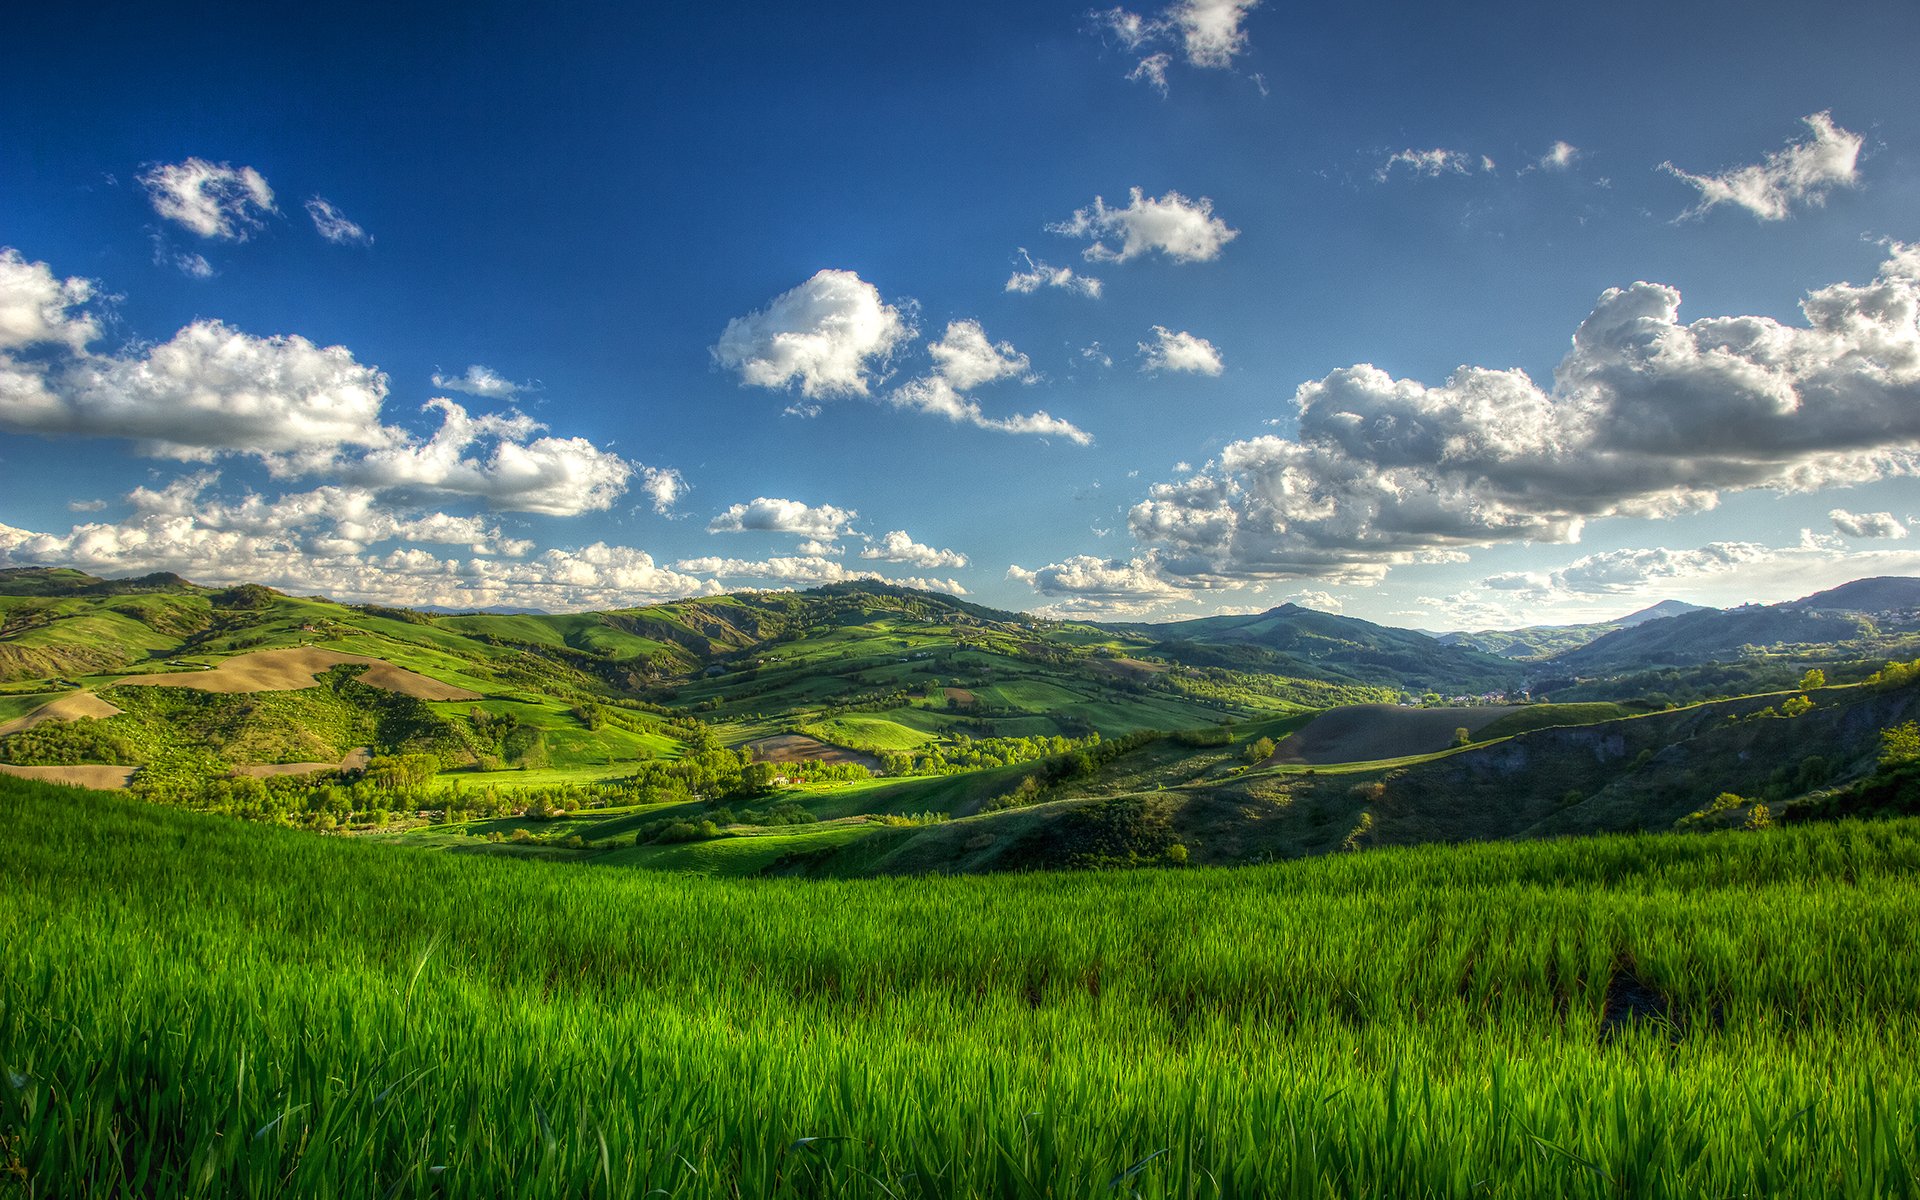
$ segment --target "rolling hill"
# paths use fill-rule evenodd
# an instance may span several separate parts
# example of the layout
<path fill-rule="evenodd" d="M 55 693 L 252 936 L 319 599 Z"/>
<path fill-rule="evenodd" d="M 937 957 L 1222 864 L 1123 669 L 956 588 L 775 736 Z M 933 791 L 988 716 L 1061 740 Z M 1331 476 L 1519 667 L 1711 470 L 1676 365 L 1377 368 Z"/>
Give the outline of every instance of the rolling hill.
<path fill-rule="evenodd" d="M 1473 693 L 1504 690 L 1519 684 L 1523 672 L 1512 663 L 1475 648 L 1446 644 L 1429 635 L 1288 604 L 1258 614 L 1204 618 L 1154 625 L 1117 625 L 1112 628 L 1150 641 L 1154 653 L 1188 664 L 1270 672 L 1416 692 Z"/>

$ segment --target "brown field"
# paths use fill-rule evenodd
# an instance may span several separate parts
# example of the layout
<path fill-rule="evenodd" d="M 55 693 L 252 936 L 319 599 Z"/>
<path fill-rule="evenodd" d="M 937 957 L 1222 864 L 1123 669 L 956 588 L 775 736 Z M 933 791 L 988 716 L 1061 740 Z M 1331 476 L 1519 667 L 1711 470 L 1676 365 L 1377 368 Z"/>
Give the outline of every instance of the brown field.
<path fill-rule="evenodd" d="M 313 774 L 321 771 L 342 770 L 358 770 L 364 768 L 370 760 L 370 750 L 366 746 L 349 751 L 338 763 L 303 762 L 299 763 L 258 764 L 235 767 L 237 773 L 260 778 Z"/>
<path fill-rule="evenodd" d="M 1332 709 L 1281 741 L 1269 763 L 1326 765 L 1404 757 L 1436 752 L 1450 747 L 1459 728 L 1475 731 L 1516 710 L 1516 706 L 1444 708 L 1408 708 L 1390 705 L 1357 705 Z"/>
<path fill-rule="evenodd" d="M 119 714 L 123 711 L 89 691 L 79 691 L 58 698 L 19 718 L 0 724 L 0 736 L 26 730 L 48 721 L 88 718 L 101 719 Z"/>
<path fill-rule="evenodd" d="M 376 661 L 374 665 L 357 677 L 358 681 L 367 685 L 425 700 L 444 701 L 461 701 L 482 699 L 481 694 L 381 661 Z"/>
<path fill-rule="evenodd" d="M 874 756 L 799 734 L 782 734 L 759 739 L 745 746 L 757 760 L 778 763 L 813 761 L 836 763 L 858 763 L 877 773 L 880 769 L 879 760 Z"/>
<path fill-rule="evenodd" d="M 0 772 L 24 778 L 105 790 L 124 789 L 137 768 L 129 766 L 93 765 L 23 766 L 0 763 Z"/>
<path fill-rule="evenodd" d="M 224 660 L 208 671 L 134 675 L 115 681 L 119 685 L 180 687 L 220 693 L 298 690 L 318 685 L 316 676 L 339 664 L 367 664 L 368 668 L 357 678 L 365 684 L 426 700 L 469 700 L 482 698 L 477 693 L 450 685 L 371 657 L 311 647 L 302 647 L 252 652 Z"/>
<path fill-rule="evenodd" d="M 955 687 L 946 687 L 944 690 L 946 699 L 953 705 L 961 707 L 972 707 L 976 701 L 974 693 L 967 689 Z"/>

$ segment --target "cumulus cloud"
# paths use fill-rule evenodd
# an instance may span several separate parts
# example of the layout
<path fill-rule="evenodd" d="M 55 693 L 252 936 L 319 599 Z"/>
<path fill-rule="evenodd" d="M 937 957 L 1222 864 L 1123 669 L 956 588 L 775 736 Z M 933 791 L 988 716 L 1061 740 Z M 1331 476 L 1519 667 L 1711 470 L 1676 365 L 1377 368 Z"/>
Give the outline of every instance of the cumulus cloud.
<path fill-rule="evenodd" d="M 1500 591 L 1556 592 L 1589 595 L 1636 593 L 1657 582 L 1698 579 L 1703 576 L 1727 574 L 1774 558 L 1774 551 L 1759 543 L 1726 541 L 1712 543 L 1696 549 L 1640 548 L 1605 551 L 1583 556 L 1563 567 L 1548 572 L 1506 573 L 1488 578 L 1482 585 Z"/>
<path fill-rule="evenodd" d="M 331 465 L 343 478 L 385 489 L 411 489 L 478 498 L 497 509 L 565 516 L 607 509 L 623 493 L 634 468 L 619 456 L 579 437 L 533 436 L 547 427 L 516 411 L 475 416 L 451 400 L 436 397 L 422 408 L 440 414 L 441 427 L 426 439 L 408 437 L 370 451 L 355 461 Z"/>
<path fill-rule="evenodd" d="M 92 513 L 102 511 L 107 507 L 107 502 L 102 499 L 76 499 L 68 502 L 67 507 L 70 511 L 78 513 Z"/>
<path fill-rule="evenodd" d="M 1138 350 L 1142 360 L 1141 370 L 1149 372 L 1179 372 L 1219 376 L 1224 370 L 1223 358 L 1217 348 L 1208 340 L 1188 332 L 1174 332 L 1156 324 L 1153 328 L 1154 341 L 1138 343 Z"/>
<path fill-rule="evenodd" d="M 650 499 L 654 512 L 665 515 L 672 512 L 677 502 L 689 488 L 684 476 L 675 468 L 642 467 L 641 472 L 641 489 Z"/>
<path fill-rule="evenodd" d="M 1469 174 L 1476 170 L 1493 171 L 1496 165 L 1489 157 L 1443 148 L 1419 150 L 1409 148 L 1391 154 L 1374 173 L 1376 181 L 1385 183 L 1399 170 L 1416 177 L 1435 178 L 1445 174 Z"/>
<path fill-rule="evenodd" d="M 507 379 L 491 368 L 478 364 L 471 364 L 461 374 L 450 376 L 437 371 L 432 374 L 431 381 L 435 387 L 451 390 L 489 399 L 512 400 L 522 389 L 522 385 Z"/>
<path fill-rule="evenodd" d="M 1849 538 L 1862 539 L 1902 539 L 1908 535 L 1908 528 L 1891 513 L 1886 511 L 1861 514 L 1853 513 L 1841 508 L 1835 508 L 1829 512 L 1829 518 L 1837 532 Z"/>
<path fill-rule="evenodd" d="M 949 323 L 941 339 L 928 346 L 933 368 L 931 374 L 910 381 L 886 395 L 887 402 L 898 408 L 941 416 L 949 420 L 999 432 L 1063 437 L 1081 445 L 1091 444 L 1092 436 L 1066 420 L 1041 412 L 992 418 L 965 392 L 1011 377 L 1033 382 L 1028 358 L 1007 342 L 992 342 L 978 321 L 962 320 Z"/>
<path fill-rule="evenodd" d="M 1920 453 L 1920 249 L 1896 244 L 1871 283 L 1837 283 L 1810 293 L 1801 305 L 1806 324 L 1790 325 L 1762 317 L 1715 317 L 1680 323 L 1678 290 L 1646 282 L 1606 291 L 1577 332 L 1548 389 L 1522 371 L 1464 367 L 1433 387 L 1361 363 L 1300 386 L 1294 398 L 1295 437 L 1268 435 L 1232 442 L 1196 473 L 1156 486 L 1129 514 L 1131 530 L 1171 575 L 1196 579 L 1377 578 L 1389 565 L 1459 555 L 1459 548 L 1508 541 L 1569 542 L 1592 517 L 1659 517 L 1713 506 L 1722 491 L 1766 487 L 1806 490 L 1915 472 Z"/>
<path fill-rule="evenodd" d="M 56 345 L 78 352 L 100 335 L 96 318 L 80 309 L 97 294 L 91 281 L 78 277 L 58 278 L 45 262 L 29 262 L 14 248 L 0 248 L 0 353 L 42 345 Z"/>
<path fill-rule="evenodd" d="M 1666 161 L 1659 168 L 1693 186 L 1700 193 L 1699 203 L 1682 214 L 1682 219 L 1700 216 L 1724 202 L 1746 209 L 1762 220 L 1784 220 L 1796 204 L 1821 205 L 1834 186 L 1853 186 L 1857 181 L 1857 161 L 1864 139 L 1836 125 L 1828 111 L 1803 117 L 1811 136 L 1768 154 L 1761 163 L 1742 166 L 1717 174 L 1691 174 Z"/>
<path fill-rule="evenodd" d="M 335 244 L 371 245 L 373 240 L 359 224 L 351 220 L 335 206 L 324 198 L 317 195 L 308 199 L 304 206 L 320 236 L 326 240 Z"/>
<path fill-rule="evenodd" d="M 1293 594 L 1287 598 L 1289 602 L 1318 611 L 1337 615 L 1344 612 L 1344 602 L 1330 593 L 1322 590 L 1303 590 Z"/>
<path fill-rule="evenodd" d="M 1052 266 L 1044 262 L 1034 260 L 1023 246 L 1019 252 L 1026 265 L 1025 272 L 1016 268 L 1005 284 L 1004 291 L 1025 294 L 1030 294 L 1044 287 L 1064 289 L 1090 298 L 1099 298 L 1103 285 L 1100 279 L 1076 273 L 1072 268 Z"/>
<path fill-rule="evenodd" d="M 41 533 L 0 525 L 0 566 L 55 562 L 109 575 L 172 571 L 210 586 L 256 582 L 304 594 L 321 594 L 344 601 L 455 608 L 477 608 L 505 604 L 561 611 L 623 607 L 724 591 L 719 584 L 662 567 L 646 551 L 597 543 L 575 549 L 550 549 L 525 558 L 439 556 L 418 546 L 397 546 L 384 552 L 354 553 L 317 536 L 204 525 L 194 516 L 145 513 L 120 524 L 82 524 L 63 534 Z M 526 551 L 525 543 L 508 543 L 505 549 Z"/>
<path fill-rule="evenodd" d="M 1174 190 L 1157 199 L 1147 198 L 1141 188 L 1133 187 L 1127 207 L 1111 208 L 1098 195 L 1091 206 L 1077 210 L 1068 220 L 1049 225 L 1048 230 L 1068 237 L 1091 240 L 1082 255 L 1090 261 L 1124 262 L 1155 251 L 1178 263 L 1210 261 L 1218 258 L 1224 246 L 1239 234 L 1214 214 L 1211 198 L 1191 200 Z"/>
<path fill-rule="evenodd" d="M 771 389 L 797 388 L 801 395 L 810 399 L 869 394 L 875 369 L 915 332 L 901 310 L 885 302 L 876 288 L 851 271 L 826 269 L 773 300 L 765 309 L 731 320 L 710 352 L 719 366 L 737 373 L 741 383 Z"/>
<path fill-rule="evenodd" d="M 298 335 L 256 336 L 213 320 L 196 321 L 159 344 L 118 354 L 95 354 L 87 345 L 99 328 L 78 306 L 92 295 L 90 283 L 56 279 L 44 264 L 29 264 L 12 252 L 0 252 L 0 428 L 19 432 L 129 438 L 146 454 L 186 461 L 210 461 L 226 455 L 254 455 L 278 476 L 329 474 L 355 486 L 468 496 L 504 510 L 566 515 L 607 508 L 623 491 L 634 467 L 585 439 L 541 436 L 546 427 L 516 411 L 475 418 L 458 404 L 439 398 L 423 407 L 441 420 L 439 429 L 425 438 L 382 421 L 389 379 L 342 346 L 320 347 Z"/>
<path fill-rule="evenodd" d="M 675 570 L 720 579 L 754 579 L 795 586 L 810 587 L 859 580 L 874 580 L 960 596 L 969 594 L 957 581 L 914 577 L 891 579 L 875 571 L 849 567 L 830 558 L 815 556 L 776 556 L 760 560 L 747 560 L 714 556 L 705 556 L 678 561 L 673 566 Z"/>
<path fill-rule="evenodd" d="M 154 165 L 139 176 L 154 210 L 160 217 L 178 224 L 203 238 L 242 242 L 265 225 L 261 216 L 276 213 L 273 192 L 259 172 L 250 167 L 238 167 L 191 157 L 180 163 Z"/>
<path fill-rule="evenodd" d="M 938 549 L 915 542 L 905 530 L 892 530 L 879 539 L 870 541 L 860 554 L 860 558 L 908 564 L 922 569 L 963 568 L 968 565 L 968 556 L 949 549 Z"/>
<path fill-rule="evenodd" d="M 759 497 L 748 503 L 732 505 L 710 521 L 708 532 L 737 532 L 758 531 L 794 534 L 813 538 L 831 540 L 849 533 L 851 522 L 859 516 L 856 511 L 829 505 L 811 506 L 799 501 L 777 498 Z"/>
<path fill-rule="evenodd" d="M 1104 559 L 1091 555 L 1079 555 L 1033 569 L 1015 565 L 1008 568 L 1007 578 L 1026 584 L 1056 602 L 1037 610 L 1041 615 L 1056 619 L 1088 618 L 1093 619 L 1139 616 L 1183 598 L 1196 585 L 1191 581 L 1169 579 L 1151 552 L 1128 559 Z"/>
<path fill-rule="evenodd" d="M 0 395 L 0 426 L 22 431 L 128 437 L 141 442 L 154 454 L 183 459 L 203 459 L 218 451 L 285 453 L 386 444 L 392 433 L 378 422 L 388 380 L 378 369 L 358 363 L 344 346 L 320 347 L 297 335 L 255 337 L 212 319 L 188 324 L 167 341 L 134 356 L 81 356 L 44 368 L 36 395 Z"/>

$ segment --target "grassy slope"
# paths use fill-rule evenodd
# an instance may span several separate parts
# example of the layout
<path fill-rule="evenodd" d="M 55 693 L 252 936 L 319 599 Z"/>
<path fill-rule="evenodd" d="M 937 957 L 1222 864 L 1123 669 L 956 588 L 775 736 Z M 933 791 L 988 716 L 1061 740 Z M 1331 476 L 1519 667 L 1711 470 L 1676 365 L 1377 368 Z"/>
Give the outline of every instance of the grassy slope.
<path fill-rule="evenodd" d="M 1247 870 L 854 882 L 724 881 L 441 856 L 280 831 L 0 780 L 0 871 L 13 882 L 0 921 L 0 1172 L 22 1195 L 579 1195 L 1114 1196 L 1117 1176 L 1139 1196 L 1915 1195 L 1920 1079 L 1908 1049 L 1920 1035 L 1920 975 L 1901 969 L 1920 910 L 1920 824 L 1836 825 L 1759 833 L 1389 851 Z M 1610 1025 L 1631 995 L 1651 1017 Z"/>

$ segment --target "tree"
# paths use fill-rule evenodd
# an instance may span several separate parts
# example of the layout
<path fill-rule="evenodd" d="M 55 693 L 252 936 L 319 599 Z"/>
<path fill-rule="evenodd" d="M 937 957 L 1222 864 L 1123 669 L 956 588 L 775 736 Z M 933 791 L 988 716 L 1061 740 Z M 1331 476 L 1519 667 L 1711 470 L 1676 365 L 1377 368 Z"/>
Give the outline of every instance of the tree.
<path fill-rule="evenodd" d="M 1275 753 L 1275 744 L 1271 738 L 1263 736 L 1248 745 L 1244 753 L 1246 760 L 1251 764 L 1258 764 L 1270 758 Z"/>
<path fill-rule="evenodd" d="M 1466 727 L 1458 727 L 1454 732 L 1452 745 L 1456 747 L 1463 747 L 1471 743 L 1471 731 Z"/>
<path fill-rule="evenodd" d="M 1826 678 L 1822 669 L 1813 668 L 1806 671 L 1801 678 L 1799 685 L 1800 690 L 1804 692 L 1826 687 Z"/>
<path fill-rule="evenodd" d="M 1884 730 L 1881 735 L 1882 747 L 1879 761 L 1882 766 L 1892 766 L 1920 759 L 1920 725 L 1912 720 L 1901 725 Z"/>
<path fill-rule="evenodd" d="M 1782 715 L 1789 718 L 1800 716 L 1814 707 L 1813 702 L 1804 694 L 1787 699 L 1781 706 Z"/>

